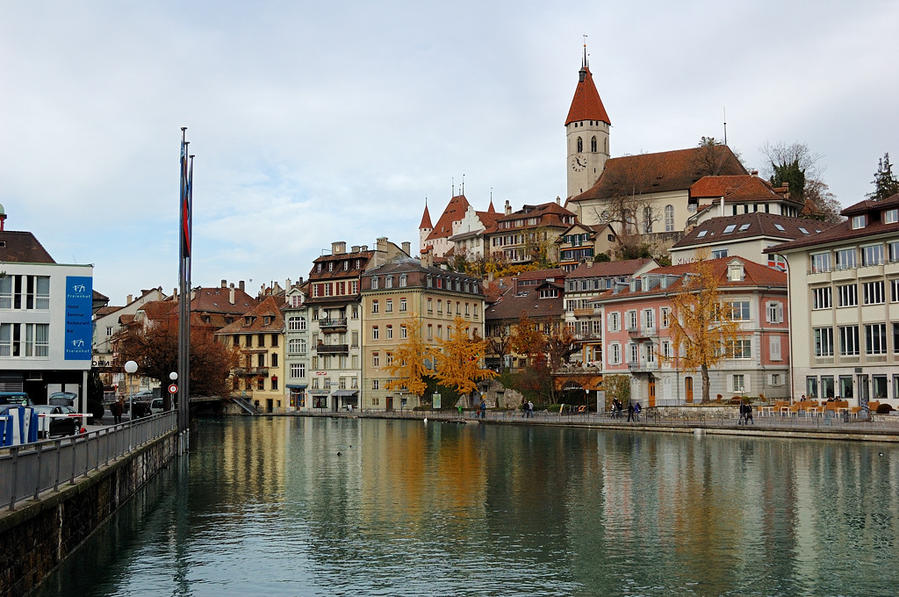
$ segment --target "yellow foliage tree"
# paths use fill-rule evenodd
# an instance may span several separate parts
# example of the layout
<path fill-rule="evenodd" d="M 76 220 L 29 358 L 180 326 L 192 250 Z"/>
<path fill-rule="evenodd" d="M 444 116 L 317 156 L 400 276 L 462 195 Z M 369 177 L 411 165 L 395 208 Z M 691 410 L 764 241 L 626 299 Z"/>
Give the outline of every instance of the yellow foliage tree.
<path fill-rule="evenodd" d="M 393 378 L 387 382 L 385 387 L 390 390 L 405 390 L 417 396 L 420 401 L 427 388 L 427 383 L 424 378 L 431 373 L 425 361 L 434 358 L 436 354 L 436 348 L 426 344 L 421 334 L 421 321 L 413 317 L 406 320 L 403 324 L 407 333 L 406 340 L 392 351 L 392 361 L 382 368 Z"/>
<path fill-rule="evenodd" d="M 695 263 L 695 272 L 685 276 L 683 289 L 673 297 L 671 323 L 674 354 L 679 354 L 683 346 L 684 356 L 678 358 L 685 370 L 700 370 L 702 381 L 702 402 L 709 402 L 709 368 L 715 365 L 728 355 L 728 351 L 732 352 L 739 329 L 728 309 L 723 308 L 720 302 L 719 277 L 708 262 Z"/>
<path fill-rule="evenodd" d="M 547 338 L 540 330 L 538 324 L 532 320 L 523 312 L 511 337 L 511 348 L 515 353 L 526 356 L 530 365 L 533 365 L 536 359 L 546 351 Z"/>
<path fill-rule="evenodd" d="M 437 365 L 435 375 L 438 380 L 443 386 L 455 388 L 461 394 L 469 394 L 477 389 L 476 382 L 496 377 L 496 372 L 481 366 L 486 350 L 487 341 L 480 338 L 476 335 L 470 337 L 467 331 L 465 320 L 460 317 L 456 317 L 446 340 L 438 339 L 440 349 L 437 355 Z"/>

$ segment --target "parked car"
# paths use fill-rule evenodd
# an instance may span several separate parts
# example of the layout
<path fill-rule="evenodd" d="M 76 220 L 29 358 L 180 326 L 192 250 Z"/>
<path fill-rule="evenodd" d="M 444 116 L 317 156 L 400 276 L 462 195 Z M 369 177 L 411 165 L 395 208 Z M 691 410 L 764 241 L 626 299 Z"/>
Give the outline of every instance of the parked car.
<path fill-rule="evenodd" d="M 155 415 L 159 413 L 164 412 L 164 402 L 162 398 L 154 398 L 150 403 L 150 413 Z"/>
<path fill-rule="evenodd" d="M 0 393 L 0 405 L 7 405 L 7 404 L 23 406 L 31 406 L 34 404 L 26 392 L 16 392 L 4 391 Z"/>
<path fill-rule="evenodd" d="M 54 405 L 74 407 L 77 398 L 77 394 L 70 392 L 52 392 L 48 400 L 48 404 Z"/>
<path fill-rule="evenodd" d="M 75 435 L 78 431 L 80 427 L 80 419 L 75 417 L 63 417 L 55 416 L 51 417 L 46 415 L 65 415 L 76 412 L 72 407 L 48 404 L 49 405 L 36 405 L 33 407 L 35 411 L 39 416 L 43 415 L 48 420 L 48 424 L 43 424 L 39 427 L 46 432 L 46 437 L 54 437 L 64 435 Z"/>

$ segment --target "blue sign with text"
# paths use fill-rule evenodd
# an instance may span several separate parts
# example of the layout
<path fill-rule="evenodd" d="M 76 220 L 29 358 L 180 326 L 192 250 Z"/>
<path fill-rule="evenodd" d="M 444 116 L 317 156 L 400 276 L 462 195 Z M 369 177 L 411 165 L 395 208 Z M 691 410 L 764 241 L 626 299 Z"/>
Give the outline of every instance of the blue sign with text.
<path fill-rule="evenodd" d="M 81 276 L 66 276 L 65 341 L 64 360 L 92 360 L 92 278 Z"/>

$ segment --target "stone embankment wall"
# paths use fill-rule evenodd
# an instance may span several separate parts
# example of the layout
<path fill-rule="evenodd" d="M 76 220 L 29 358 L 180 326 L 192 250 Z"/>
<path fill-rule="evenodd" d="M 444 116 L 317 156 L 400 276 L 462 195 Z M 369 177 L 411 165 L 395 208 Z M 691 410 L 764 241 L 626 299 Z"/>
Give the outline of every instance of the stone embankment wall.
<path fill-rule="evenodd" d="M 19 596 L 35 589 L 45 577 L 142 486 L 169 463 L 177 454 L 178 436 L 173 432 L 150 444 L 70 485 L 66 484 L 58 491 L 42 497 L 37 501 L 20 502 L 15 510 L 4 509 L 0 514 L 0 590 L 1 596 Z"/>

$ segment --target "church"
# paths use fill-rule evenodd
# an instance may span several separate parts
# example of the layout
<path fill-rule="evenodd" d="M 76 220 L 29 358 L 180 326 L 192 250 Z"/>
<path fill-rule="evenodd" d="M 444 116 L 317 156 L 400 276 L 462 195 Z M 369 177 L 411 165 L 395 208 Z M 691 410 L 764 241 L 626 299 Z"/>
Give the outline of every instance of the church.
<path fill-rule="evenodd" d="M 622 246 L 647 246 L 653 254 L 664 254 L 696 220 L 702 199 L 705 206 L 711 199 L 725 200 L 725 196 L 712 198 L 691 195 L 691 190 L 702 178 L 728 176 L 733 184 L 746 186 L 741 181 L 752 179 L 767 183 L 745 169 L 735 154 L 724 144 L 711 144 L 670 151 L 615 157 L 610 154 L 611 121 L 593 79 L 585 48 L 577 83 L 564 125 L 566 133 L 567 198 L 555 209 L 560 222 L 574 222 L 596 230 L 609 226 L 609 233 L 598 236 L 615 240 Z M 419 230 L 421 251 L 433 251 L 437 259 L 458 253 L 456 242 L 464 240 L 465 255 L 489 256 L 498 251 L 488 244 L 502 216 L 493 209 L 492 199 L 488 211 L 475 211 L 463 194 L 452 198 L 436 224 L 432 225 L 426 205 Z M 543 241 L 558 244 L 564 233 L 562 228 L 555 239 L 548 237 Z M 547 209 L 549 203 L 523 207 L 525 213 L 536 208 Z M 526 239 L 529 233 L 522 229 L 522 238 Z"/>

